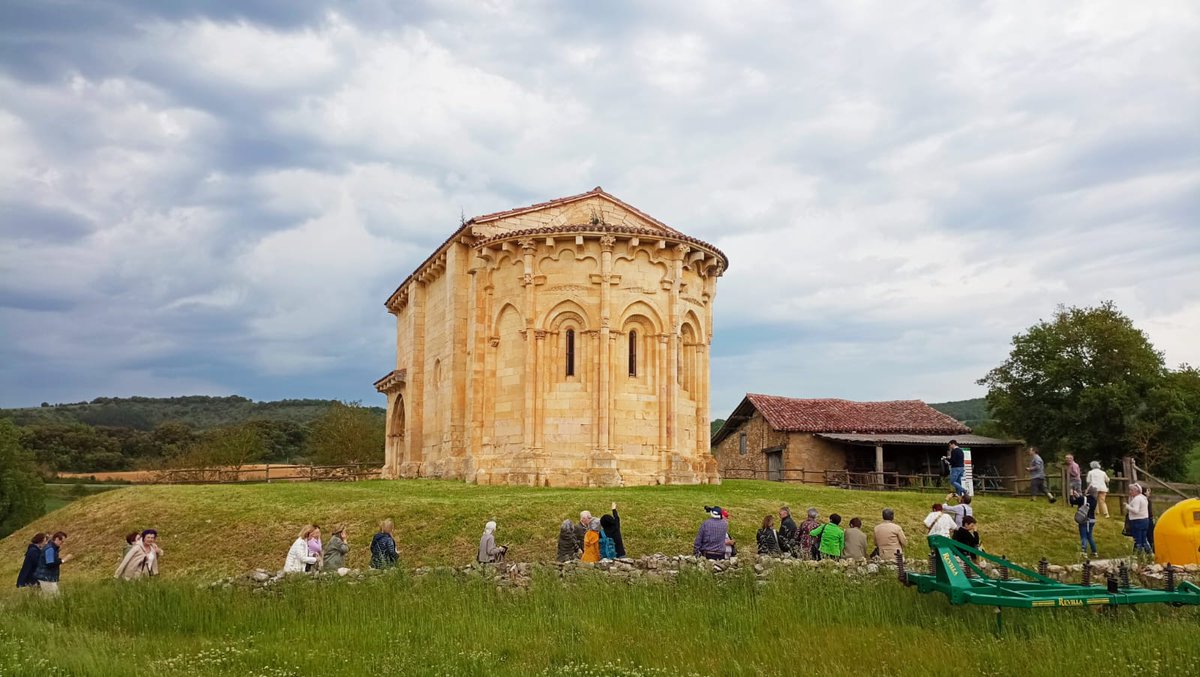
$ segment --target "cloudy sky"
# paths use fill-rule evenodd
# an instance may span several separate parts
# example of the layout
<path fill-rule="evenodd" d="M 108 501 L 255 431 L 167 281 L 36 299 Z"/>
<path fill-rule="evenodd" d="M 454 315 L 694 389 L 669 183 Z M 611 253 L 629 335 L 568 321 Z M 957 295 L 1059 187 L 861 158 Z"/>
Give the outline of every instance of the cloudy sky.
<path fill-rule="evenodd" d="M 676 2 L 482 1 L 312 3 L 260 0 L 230 2 L 5 0 L 0 15 L 0 405 L 16 406 L 110 395 L 241 394 L 254 398 L 333 397 L 382 404 L 370 384 L 393 365 L 393 325 L 382 302 L 419 262 L 467 217 L 602 187 L 666 222 L 724 249 L 732 263 L 718 287 L 712 412 L 723 417 L 746 391 L 866 399 L 960 399 L 982 394 L 973 382 L 1005 357 L 1011 336 L 1064 304 L 1088 305 L 1112 298 L 1174 363 L 1200 363 L 1200 8 L 1189 0 L 1052 2 Z"/>

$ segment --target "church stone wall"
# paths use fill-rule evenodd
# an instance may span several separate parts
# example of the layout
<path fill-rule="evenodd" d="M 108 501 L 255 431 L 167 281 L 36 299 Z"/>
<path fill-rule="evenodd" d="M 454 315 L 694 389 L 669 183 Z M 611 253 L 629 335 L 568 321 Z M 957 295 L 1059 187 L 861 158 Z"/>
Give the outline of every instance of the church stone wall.
<path fill-rule="evenodd" d="M 587 199 L 491 219 L 470 228 L 427 263 L 388 301 L 397 323 L 397 377 L 386 385 L 389 406 L 386 475 L 394 477 L 443 477 L 485 483 L 580 486 L 719 482 L 716 464 L 708 449 L 709 350 L 715 282 L 727 263 L 718 251 L 666 228 L 624 204 L 593 192 Z"/>

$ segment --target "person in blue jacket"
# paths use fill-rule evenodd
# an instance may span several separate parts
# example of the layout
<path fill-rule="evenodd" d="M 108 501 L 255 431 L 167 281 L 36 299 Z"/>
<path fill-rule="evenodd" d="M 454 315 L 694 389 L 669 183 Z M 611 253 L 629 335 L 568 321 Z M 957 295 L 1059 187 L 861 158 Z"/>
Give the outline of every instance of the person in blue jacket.
<path fill-rule="evenodd" d="M 16 587 L 35 587 L 39 584 L 35 577 L 35 573 L 42 554 L 42 549 L 48 537 L 45 533 L 39 532 L 33 536 L 31 542 L 27 547 L 22 566 L 17 579 Z"/>

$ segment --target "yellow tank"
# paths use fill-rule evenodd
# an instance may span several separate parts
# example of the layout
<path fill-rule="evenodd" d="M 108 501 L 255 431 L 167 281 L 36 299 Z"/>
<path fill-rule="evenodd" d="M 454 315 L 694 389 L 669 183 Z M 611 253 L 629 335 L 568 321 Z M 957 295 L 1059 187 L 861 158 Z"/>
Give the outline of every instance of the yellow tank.
<path fill-rule="evenodd" d="M 1160 516 L 1154 531 L 1154 538 L 1156 561 L 1161 564 L 1171 563 L 1175 565 L 1200 564 L 1200 499 L 1188 499 L 1171 507 Z"/>

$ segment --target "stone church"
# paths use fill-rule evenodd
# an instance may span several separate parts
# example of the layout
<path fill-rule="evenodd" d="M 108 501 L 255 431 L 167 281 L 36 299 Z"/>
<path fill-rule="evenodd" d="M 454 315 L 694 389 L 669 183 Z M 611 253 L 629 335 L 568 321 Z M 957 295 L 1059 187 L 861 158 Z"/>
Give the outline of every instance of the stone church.
<path fill-rule="evenodd" d="M 598 188 L 585 193 L 467 220 L 394 291 L 385 304 L 396 320 L 396 368 L 374 384 L 387 398 L 385 477 L 441 477 L 485 484 L 512 484 L 560 487 L 719 483 L 717 465 L 709 447 L 709 359 L 716 280 L 727 267 L 726 255 L 711 245 L 687 236 Z"/>

